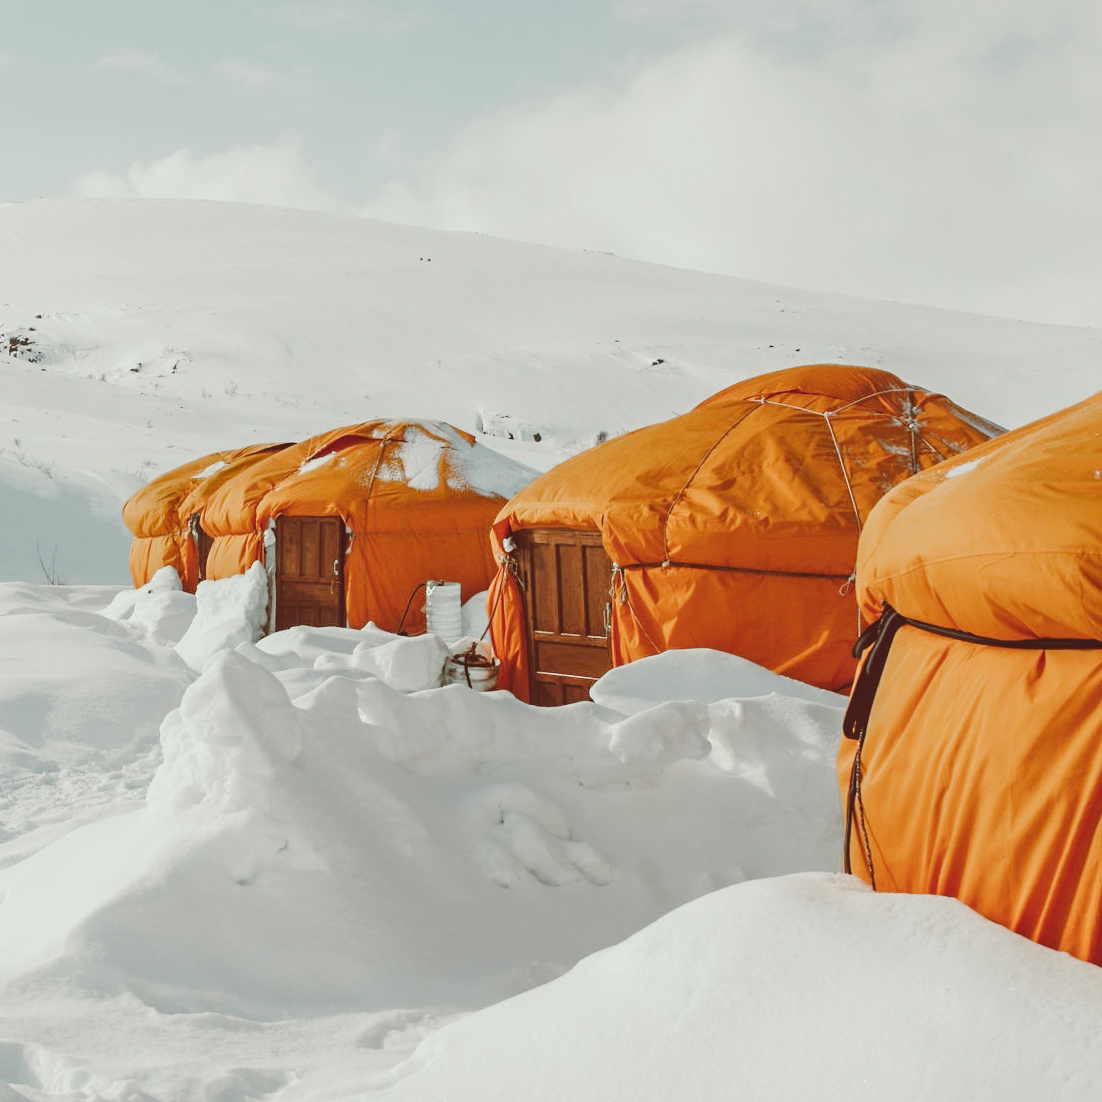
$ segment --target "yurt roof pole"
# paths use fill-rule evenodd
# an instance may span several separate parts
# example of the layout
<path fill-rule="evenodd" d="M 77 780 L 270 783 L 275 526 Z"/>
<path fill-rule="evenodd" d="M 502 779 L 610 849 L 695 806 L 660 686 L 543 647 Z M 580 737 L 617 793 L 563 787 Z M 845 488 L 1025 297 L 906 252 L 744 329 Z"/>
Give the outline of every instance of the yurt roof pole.
<path fill-rule="evenodd" d="M 863 523 L 851 482 L 838 439 L 833 427 L 832 418 L 838 414 L 873 397 L 900 392 L 901 388 L 894 388 L 872 394 L 834 409 L 823 411 L 814 410 L 798 405 L 793 405 L 771 398 L 761 397 L 758 401 L 760 405 L 769 405 L 796 410 L 821 417 L 826 425 L 853 511 L 858 533 L 863 529 Z"/>
<path fill-rule="evenodd" d="M 385 456 L 387 445 L 397 441 L 402 443 L 403 436 L 396 437 L 389 433 L 380 442 L 378 453 L 368 484 L 364 498 L 364 514 L 366 518 L 369 514 L 374 490 Z"/>
<path fill-rule="evenodd" d="M 674 510 L 681 501 L 707 461 L 727 436 L 732 432 L 753 412 L 752 407 L 723 431 L 701 457 L 695 468 L 678 491 L 674 494 L 663 520 L 662 534 L 664 555 L 664 566 L 670 565 L 671 557 L 669 547 L 669 524 Z"/>

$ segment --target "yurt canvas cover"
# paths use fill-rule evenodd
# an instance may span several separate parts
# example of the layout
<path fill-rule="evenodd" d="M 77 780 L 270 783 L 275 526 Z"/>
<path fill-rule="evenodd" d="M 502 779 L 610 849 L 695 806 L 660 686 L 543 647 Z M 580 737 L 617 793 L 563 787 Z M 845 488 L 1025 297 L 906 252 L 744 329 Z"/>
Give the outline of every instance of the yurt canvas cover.
<path fill-rule="evenodd" d="M 334 430 L 293 446 L 226 482 L 205 506 L 201 522 L 215 537 L 209 561 L 211 577 L 237 573 L 264 557 L 264 532 L 274 527 L 276 628 L 296 623 L 365 625 L 369 620 L 387 630 L 397 630 L 415 587 L 432 577 L 460 583 L 464 598 L 486 589 L 495 568 L 485 537 L 493 518 L 507 499 L 534 476 L 532 470 L 478 444 L 473 437 L 442 422 L 378 420 Z M 412 601 L 403 628 L 411 633 L 424 628 L 423 601 Z"/>
<path fill-rule="evenodd" d="M 855 688 L 846 727 L 854 734 L 864 731 L 853 800 L 849 800 L 858 741 L 844 738 L 838 764 L 844 800 L 852 804 L 849 856 L 853 871 L 879 889 L 956 896 L 986 917 L 1041 943 L 1102 965 L 1102 652 L 1094 641 L 1102 640 L 1102 393 L 1075 407 L 1009 434 L 901 484 L 873 510 L 859 544 L 858 595 L 863 615 L 884 629 L 888 610 L 928 628 L 895 619 L 895 638 L 870 650 Z M 882 665 L 878 686 L 870 675 Z"/>
<path fill-rule="evenodd" d="M 176 570 L 186 591 L 193 592 L 204 575 L 206 533 L 199 531 L 194 521 L 208 499 L 225 480 L 287 445 L 283 444 L 258 444 L 208 455 L 166 472 L 134 493 L 123 506 L 123 518 L 134 537 L 130 554 L 130 570 L 135 587 L 144 586 L 158 569 L 169 565 Z"/>
<path fill-rule="evenodd" d="M 715 395 L 681 417 L 610 440 L 555 467 L 521 492 L 496 517 L 493 539 L 500 566 L 491 593 L 493 640 L 503 665 L 502 684 L 526 699 L 556 704 L 582 695 L 603 667 L 674 648 L 709 647 L 734 653 L 825 689 L 847 688 L 855 667 L 850 652 L 859 624 L 851 583 L 860 528 L 874 503 L 898 481 L 996 435 L 998 427 L 883 370 L 816 364 L 750 379 Z"/>

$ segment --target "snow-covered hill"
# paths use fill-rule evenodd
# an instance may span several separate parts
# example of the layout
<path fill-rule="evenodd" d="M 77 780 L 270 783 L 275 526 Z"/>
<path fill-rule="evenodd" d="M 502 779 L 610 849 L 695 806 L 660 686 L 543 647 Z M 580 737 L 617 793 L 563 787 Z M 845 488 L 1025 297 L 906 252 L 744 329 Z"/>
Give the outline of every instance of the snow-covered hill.
<path fill-rule="evenodd" d="M 121 501 L 147 477 L 203 453 L 262 440 L 297 439 L 340 424 L 384 416 L 444 419 L 467 431 L 486 430 L 499 444 L 540 469 L 597 437 L 669 418 L 740 378 L 799 363 L 843 362 L 888 368 L 909 381 L 946 392 L 961 404 L 1010 427 L 1092 393 L 1102 346 L 1102 333 L 805 292 L 622 259 L 335 215 L 221 203 L 148 200 L 68 200 L 0 205 L 0 497 L 9 516 L 34 510 L 34 496 L 66 496 L 73 485 L 89 507 L 64 508 L 34 544 L 9 529 L 0 548 L 0 578 L 43 579 L 38 552 L 74 581 L 125 581 L 125 536 L 113 517 Z"/>

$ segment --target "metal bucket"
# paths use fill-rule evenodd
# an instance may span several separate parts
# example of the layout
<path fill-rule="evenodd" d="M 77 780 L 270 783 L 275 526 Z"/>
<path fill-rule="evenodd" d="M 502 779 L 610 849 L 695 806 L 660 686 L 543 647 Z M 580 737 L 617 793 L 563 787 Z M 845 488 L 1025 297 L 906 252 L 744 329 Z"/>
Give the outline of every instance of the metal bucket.
<path fill-rule="evenodd" d="M 500 662 L 495 658 L 487 658 L 480 654 L 468 651 L 457 655 L 450 656 L 445 662 L 443 680 L 445 685 L 452 684 L 464 684 L 476 691 L 487 692 L 497 690 Z"/>

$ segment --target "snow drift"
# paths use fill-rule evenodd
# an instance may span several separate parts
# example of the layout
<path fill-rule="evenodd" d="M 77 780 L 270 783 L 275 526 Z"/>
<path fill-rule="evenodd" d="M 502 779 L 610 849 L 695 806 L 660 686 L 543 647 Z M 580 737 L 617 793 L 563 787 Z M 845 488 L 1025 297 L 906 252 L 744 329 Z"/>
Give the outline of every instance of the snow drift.
<path fill-rule="evenodd" d="M 839 814 L 830 773 L 840 709 L 827 705 L 767 696 L 750 712 L 737 703 L 665 702 L 628 716 L 591 704 L 541 711 L 501 693 L 479 694 L 457 685 L 404 695 L 370 672 L 316 651 L 316 629 L 297 630 L 302 656 L 284 648 L 280 635 L 213 656 L 161 727 L 162 760 L 143 808 L 74 831 L 0 874 L 0 943 L 13 947 L 0 966 L 0 980 L 13 992 L 51 982 L 104 996 L 130 992 L 163 1012 L 214 1011 L 260 1019 L 406 1006 L 483 1004 L 545 980 L 687 899 L 750 876 L 835 865 Z M 375 631 L 367 651 L 417 643 Z"/>

